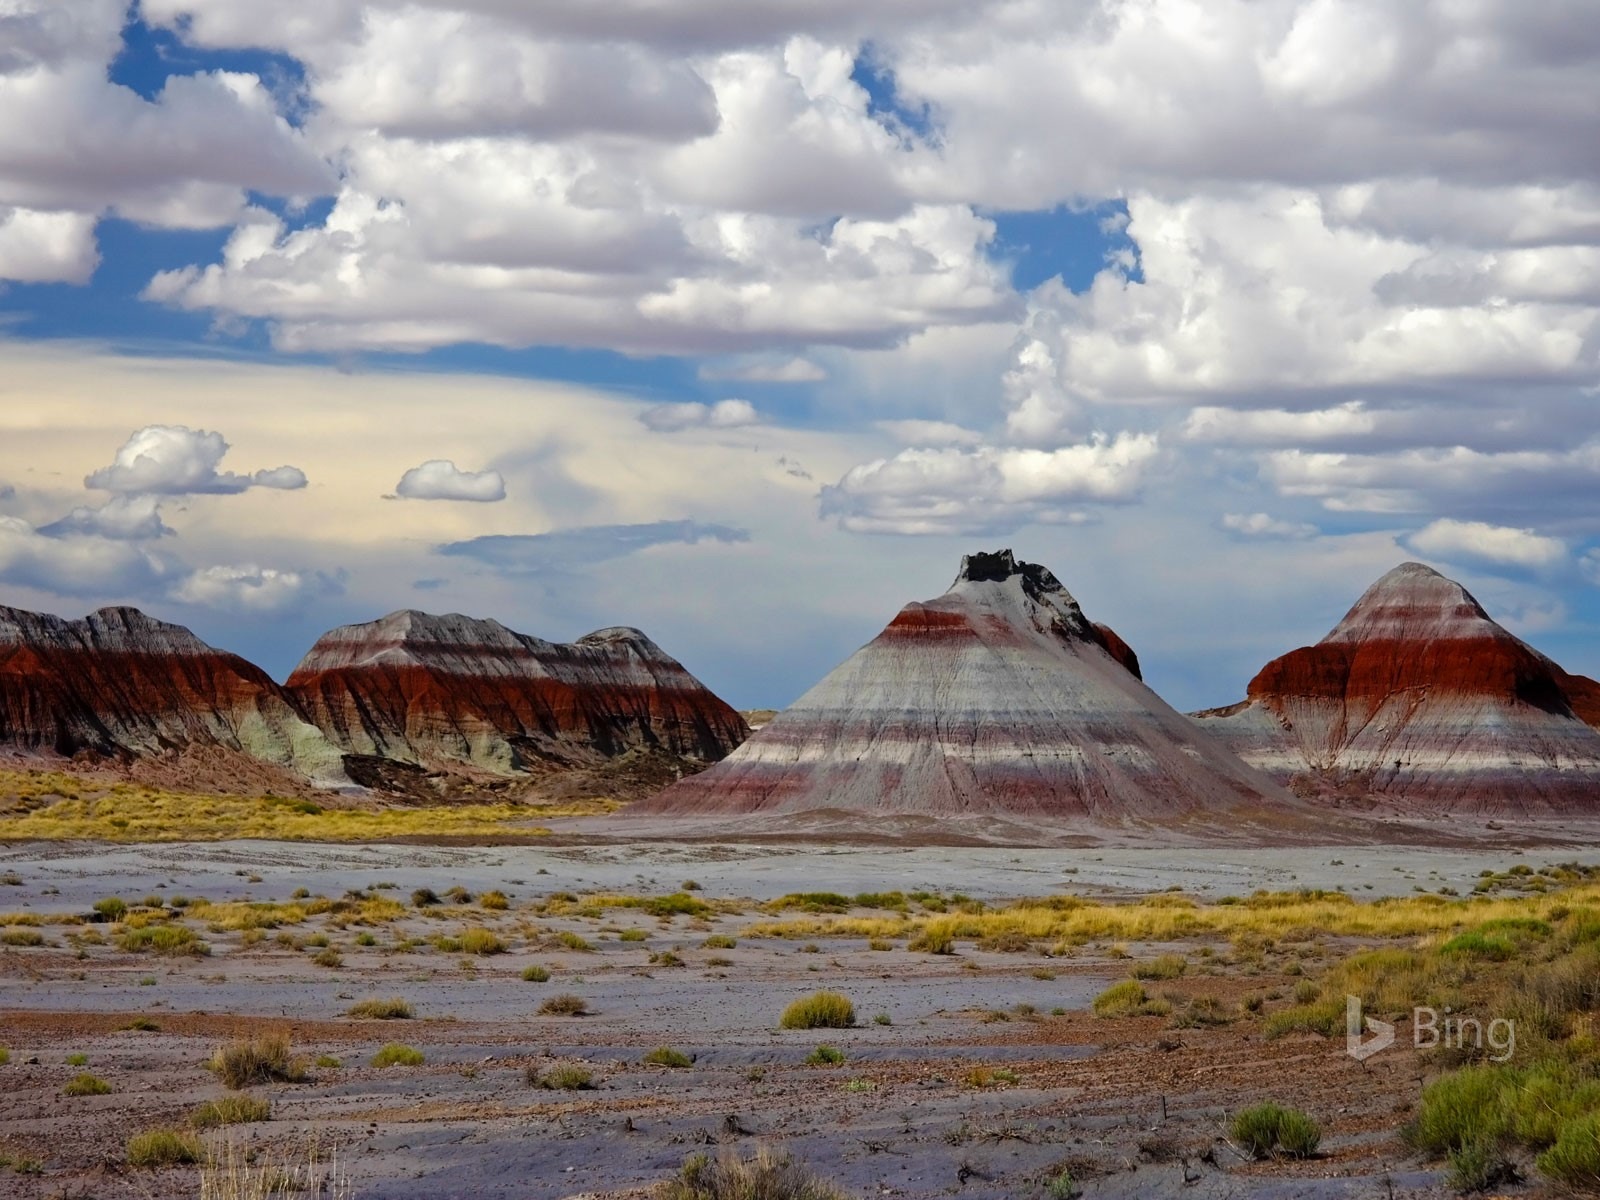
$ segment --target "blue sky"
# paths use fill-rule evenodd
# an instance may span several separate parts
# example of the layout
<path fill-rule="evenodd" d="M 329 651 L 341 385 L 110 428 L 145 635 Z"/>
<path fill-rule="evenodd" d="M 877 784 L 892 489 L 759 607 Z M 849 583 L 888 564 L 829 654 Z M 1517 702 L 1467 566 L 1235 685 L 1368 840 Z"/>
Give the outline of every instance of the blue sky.
<path fill-rule="evenodd" d="M 1577 670 L 1600 671 L 1600 427 L 1591 400 L 1600 383 L 1600 182 L 1585 155 L 1596 77 L 1588 51 L 1510 4 L 1402 18 L 1349 0 L 1173 5 L 1151 23 L 1111 0 L 1087 16 L 1053 8 L 1019 25 L 999 3 L 860 6 L 817 0 L 731 12 L 721 0 L 686 0 L 665 17 L 613 0 L 495 13 L 445 0 L 296 0 L 274 11 L 242 0 L 88 0 L 72 9 L 26 0 L 0 29 L 0 335 L 10 368 L 0 428 L 0 600 L 65 612 L 108 601 L 140 603 L 285 672 L 319 629 L 408 605 L 469 610 L 554 638 L 617 622 L 640 625 L 739 704 L 785 703 L 907 601 L 938 593 L 964 550 L 1008 544 L 1044 563 L 1138 648 L 1156 687 L 1184 707 L 1227 702 L 1266 658 L 1321 635 L 1375 576 L 1417 557 L 1464 581 L 1511 627 Z M 1431 69 L 1464 46 L 1489 47 L 1464 74 Z"/>

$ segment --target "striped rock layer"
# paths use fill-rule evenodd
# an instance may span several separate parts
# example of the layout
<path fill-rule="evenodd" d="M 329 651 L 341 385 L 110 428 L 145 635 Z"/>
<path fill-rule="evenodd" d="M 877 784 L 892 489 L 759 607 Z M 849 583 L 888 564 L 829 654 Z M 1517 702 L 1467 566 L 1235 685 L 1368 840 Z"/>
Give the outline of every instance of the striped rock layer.
<path fill-rule="evenodd" d="M 633 811 L 685 814 L 774 813 L 826 810 L 936 816 L 966 813 L 1111 819 L 1157 816 L 1290 798 L 1275 785 L 1204 735 L 1140 681 L 1134 655 L 1115 634 L 1086 620 L 1073 596 L 1043 567 L 1016 562 L 1010 551 L 967 556 L 952 589 L 934 601 L 910 604 L 875 638 L 769 723 L 723 762 L 670 788 Z"/>
<path fill-rule="evenodd" d="M 1438 810 L 1457 809 L 1498 814 L 1600 811 L 1600 734 L 1586 722 L 1600 720 L 1600 684 L 1568 673 L 1497 624 L 1462 586 L 1419 563 L 1406 563 L 1380 578 L 1322 641 L 1269 662 L 1249 684 L 1246 702 L 1196 715 L 1197 721 L 1243 758 L 1302 791 L 1323 790 L 1387 798 Z"/>
<path fill-rule="evenodd" d="M 402 610 L 374 622 L 338 628 L 321 637 L 287 681 L 288 690 L 332 741 L 350 753 L 391 759 L 440 770 L 463 765 L 505 774 L 544 765 L 582 765 L 639 748 L 707 762 L 720 759 L 749 735 L 743 719 L 636 628 L 605 628 L 567 645 L 516 633 L 495 621 Z"/>
<path fill-rule="evenodd" d="M 183 627 L 158 621 L 131 607 L 104 608 L 77 621 L 0 606 L 0 745 L 63 756 L 140 757 L 199 748 L 239 752 L 319 781 L 342 782 L 341 757 L 278 684 L 247 660 L 212 648 Z"/>

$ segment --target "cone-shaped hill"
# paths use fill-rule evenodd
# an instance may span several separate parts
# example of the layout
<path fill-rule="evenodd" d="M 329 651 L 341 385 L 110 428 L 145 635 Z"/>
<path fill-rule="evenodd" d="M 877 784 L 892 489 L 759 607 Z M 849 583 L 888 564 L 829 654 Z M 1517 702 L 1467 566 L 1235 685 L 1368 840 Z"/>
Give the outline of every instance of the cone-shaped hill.
<path fill-rule="evenodd" d="M 1049 818 L 1154 818 L 1209 809 L 1289 801 L 1286 793 L 1206 736 L 1141 682 L 1134 653 L 1111 631 L 1090 622 L 1050 570 L 1016 561 L 1008 551 L 967 556 L 951 589 L 933 602 L 910 604 L 877 636 L 719 764 L 670 788 L 633 811 L 678 814 L 791 813 L 823 809 L 936 817 L 967 813 Z"/>
<path fill-rule="evenodd" d="M 1600 684 L 1568 673 L 1492 620 L 1467 589 L 1422 564 L 1406 563 L 1377 580 L 1325 639 L 1269 662 L 1250 683 L 1244 703 L 1196 714 L 1200 725 L 1245 759 L 1304 793 L 1386 798 L 1436 810 L 1455 808 L 1488 813 L 1600 812 L 1600 734 L 1586 722 L 1600 719 Z"/>

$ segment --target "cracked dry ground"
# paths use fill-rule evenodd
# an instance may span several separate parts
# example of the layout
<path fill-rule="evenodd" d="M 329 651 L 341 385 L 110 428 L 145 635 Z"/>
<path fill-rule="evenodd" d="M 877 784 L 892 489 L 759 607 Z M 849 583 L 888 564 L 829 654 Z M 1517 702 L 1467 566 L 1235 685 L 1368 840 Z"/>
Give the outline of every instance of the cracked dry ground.
<path fill-rule="evenodd" d="M 335 929 L 340 965 L 316 966 L 314 922 L 253 943 L 189 922 L 212 946 L 209 957 L 154 958 L 102 944 L 69 945 L 86 927 L 42 925 L 46 945 L 0 949 L 0 1038 L 11 1058 L 0 1070 L 0 1154 L 30 1169 L 0 1168 L 0 1193 L 14 1198 L 200 1196 L 197 1167 L 130 1168 L 125 1139 L 150 1128 L 180 1127 L 199 1102 L 226 1094 L 204 1062 L 220 1042 L 281 1030 L 312 1066 L 307 1081 L 251 1087 L 272 1104 L 271 1120 L 205 1133 L 204 1140 L 300 1162 L 314 1143 L 360 1197 L 645 1197 L 693 1152 L 776 1143 L 857 1196 L 1037 1197 L 1065 1171 L 1084 1196 L 1312 1197 L 1447 1196 L 1437 1172 L 1408 1152 L 1397 1134 L 1417 1100 L 1423 1069 L 1413 1050 L 1397 1048 L 1362 1066 L 1344 1055 L 1342 1044 L 1309 1034 L 1268 1041 L 1240 1003 L 1261 995 L 1270 1011 L 1294 989 L 1298 958 L 1233 963 L 1227 942 L 1132 947 L 1136 960 L 1180 949 L 1196 969 L 1149 988 L 1178 1002 L 1211 996 L 1230 1023 L 1175 1030 L 1165 1017 L 1095 1018 L 1089 1000 L 1129 970 L 1118 949 L 1088 944 L 1063 959 L 962 948 L 952 957 L 870 948 L 860 939 L 799 942 L 746 936 L 758 914 L 655 919 L 633 912 L 545 920 L 447 907 L 393 921 L 366 947 Z M 1308 1109 L 1324 1126 L 1321 1155 L 1306 1162 L 1247 1163 L 1225 1139 L 1228 1114 L 1267 1097 Z M 824 986 L 851 997 L 860 1023 L 849 1030 L 780 1031 L 777 1020 L 787 1002 Z M 499 930 L 509 951 L 475 958 L 416 939 L 457 934 L 468 925 Z M 403 996 L 416 1012 L 410 1020 L 356 1020 L 343 1015 L 357 999 Z M 591 1074 L 590 1090 L 542 1090 L 525 1079 L 561 1065 L 579 1065 Z M 422 1051 L 422 1066 L 372 1068 L 373 1052 L 394 1040 Z M 541 1001 L 562 992 L 584 997 L 589 1016 L 540 1015 Z M 81 1070 L 105 1079 L 110 1094 L 68 1098 L 62 1087 Z M 645 1065 L 643 1055 L 667 1044 L 695 1058 L 687 1069 Z M 842 1065 L 806 1066 L 805 1058 L 824 1043 L 844 1052 Z M 595 949 L 573 950 L 556 939 L 579 932 Z M 712 932 L 737 940 L 736 948 L 705 948 Z M 551 970 L 546 983 L 522 979 L 533 963 Z M 136 1016 L 157 1028 L 126 1029 Z M 645 940 L 618 940 L 631 927 Z"/>

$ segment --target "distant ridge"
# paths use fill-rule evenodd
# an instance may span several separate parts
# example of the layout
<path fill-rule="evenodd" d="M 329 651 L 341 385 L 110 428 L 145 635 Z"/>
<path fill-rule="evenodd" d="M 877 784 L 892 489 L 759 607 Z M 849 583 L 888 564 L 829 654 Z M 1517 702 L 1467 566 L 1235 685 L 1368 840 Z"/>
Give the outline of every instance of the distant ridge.
<path fill-rule="evenodd" d="M 322 636 L 288 679 L 286 687 L 328 737 L 347 752 L 436 768 L 469 767 L 502 774 L 540 767 L 586 765 L 633 750 L 656 751 L 699 762 L 717 761 L 749 735 L 743 719 L 637 628 L 603 628 L 570 644 L 553 643 L 513 631 L 496 621 L 405 610 L 372 622 L 338 628 Z"/>
<path fill-rule="evenodd" d="M 327 785 L 344 782 L 340 754 L 277 683 L 247 660 L 209 646 L 184 627 L 155 620 L 133 607 L 103 608 L 78 621 L 0 606 L 0 745 L 65 757 L 83 754 L 112 758 L 136 758 L 194 749 L 233 751 Z"/>

